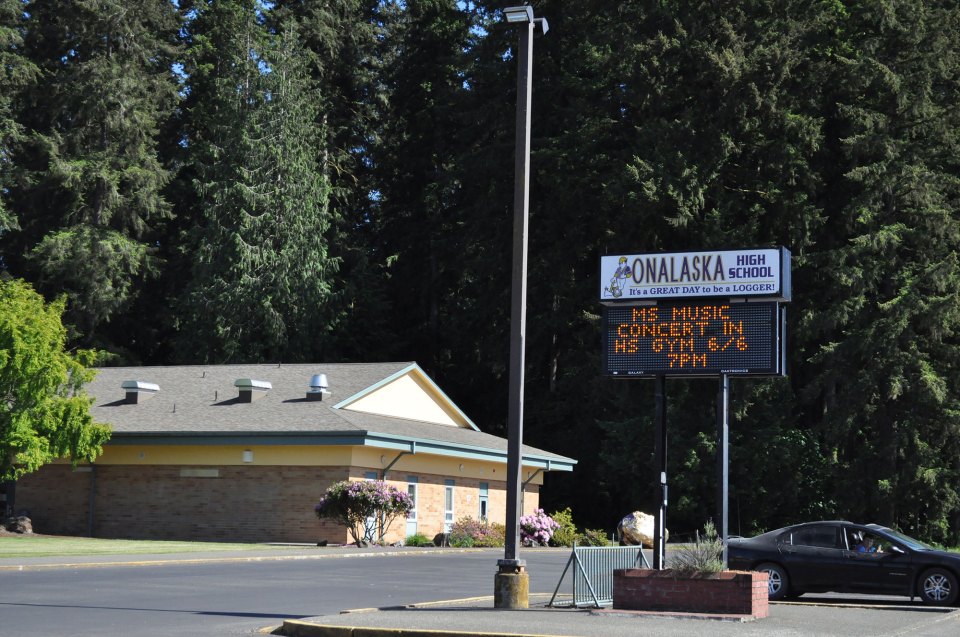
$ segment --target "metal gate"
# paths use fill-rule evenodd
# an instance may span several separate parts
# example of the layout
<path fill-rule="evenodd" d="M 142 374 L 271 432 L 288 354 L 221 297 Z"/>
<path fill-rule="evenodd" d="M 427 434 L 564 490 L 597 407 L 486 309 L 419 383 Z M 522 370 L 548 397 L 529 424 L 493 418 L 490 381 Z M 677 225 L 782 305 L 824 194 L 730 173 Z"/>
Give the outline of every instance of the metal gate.
<path fill-rule="evenodd" d="M 597 607 L 612 605 L 613 571 L 617 569 L 639 568 L 641 563 L 643 568 L 651 568 L 641 546 L 605 547 L 579 547 L 575 545 L 548 606 L 572 605 L 578 607 L 591 605 Z M 557 595 L 567 573 L 573 565 L 573 589 L 572 602 L 555 603 Z"/>

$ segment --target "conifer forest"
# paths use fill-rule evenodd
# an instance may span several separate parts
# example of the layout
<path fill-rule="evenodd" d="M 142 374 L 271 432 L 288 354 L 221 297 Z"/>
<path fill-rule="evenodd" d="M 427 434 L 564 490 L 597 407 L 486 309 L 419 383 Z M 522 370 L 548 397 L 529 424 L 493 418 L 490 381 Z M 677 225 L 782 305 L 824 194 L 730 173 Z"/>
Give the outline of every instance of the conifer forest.
<path fill-rule="evenodd" d="M 781 378 L 733 379 L 730 406 L 730 533 L 746 535 L 801 521 L 839 518 L 890 525 L 923 539 L 956 546 L 960 541 L 960 4 L 941 0 L 535 0 L 533 10 L 551 26 L 534 44 L 524 443 L 579 460 L 573 474 L 548 474 L 540 503 L 548 512 L 570 506 L 577 526 L 610 530 L 633 510 L 656 511 L 653 381 L 612 379 L 602 373 L 599 262 L 604 255 L 785 246 L 792 252 L 793 299 L 788 308 L 788 375 Z M 505 437 L 507 412 L 518 29 L 503 20 L 502 9 L 521 0 L 0 0 L 0 277 L 25 280 L 49 301 L 64 297 L 71 347 L 97 349 L 101 366 L 228 363 L 416 361 L 483 431 Z M 716 512 L 716 380 L 669 380 L 670 532 L 682 535 L 703 526 Z"/>

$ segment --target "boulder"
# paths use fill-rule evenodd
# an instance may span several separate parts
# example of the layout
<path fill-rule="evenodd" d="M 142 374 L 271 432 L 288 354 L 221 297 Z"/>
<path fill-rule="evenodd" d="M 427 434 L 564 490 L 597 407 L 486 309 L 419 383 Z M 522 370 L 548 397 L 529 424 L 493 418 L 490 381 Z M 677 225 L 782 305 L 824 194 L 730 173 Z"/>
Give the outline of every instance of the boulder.
<path fill-rule="evenodd" d="M 24 516 L 13 516 L 6 519 L 4 525 L 9 532 L 22 534 L 32 534 L 33 532 L 32 523 L 29 517 Z"/>
<path fill-rule="evenodd" d="M 655 525 L 656 521 L 655 516 L 638 511 L 635 511 L 622 518 L 618 526 L 618 530 L 622 545 L 641 545 L 645 548 L 653 548 L 654 543 Z M 669 537 L 669 532 L 665 529 L 665 542 Z"/>

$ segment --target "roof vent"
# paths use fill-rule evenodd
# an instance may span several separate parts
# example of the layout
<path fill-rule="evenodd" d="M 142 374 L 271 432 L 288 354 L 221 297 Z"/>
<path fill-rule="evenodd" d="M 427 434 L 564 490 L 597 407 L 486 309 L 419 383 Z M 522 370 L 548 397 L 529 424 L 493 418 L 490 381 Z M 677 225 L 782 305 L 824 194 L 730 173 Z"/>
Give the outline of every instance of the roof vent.
<path fill-rule="evenodd" d="M 313 401 L 322 401 L 324 397 L 330 395 L 328 382 L 325 374 L 318 374 L 311 377 L 310 385 L 311 389 L 306 394 L 306 399 Z"/>
<path fill-rule="evenodd" d="M 266 381 L 262 381 L 246 378 L 242 378 L 235 381 L 234 386 L 239 387 L 239 401 L 245 403 L 249 403 L 266 395 L 267 392 L 272 389 L 272 384 Z"/>
<path fill-rule="evenodd" d="M 127 380 L 122 382 L 121 386 L 125 391 L 125 402 L 128 404 L 137 404 L 150 398 L 160 390 L 159 385 L 136 380 Z"/>

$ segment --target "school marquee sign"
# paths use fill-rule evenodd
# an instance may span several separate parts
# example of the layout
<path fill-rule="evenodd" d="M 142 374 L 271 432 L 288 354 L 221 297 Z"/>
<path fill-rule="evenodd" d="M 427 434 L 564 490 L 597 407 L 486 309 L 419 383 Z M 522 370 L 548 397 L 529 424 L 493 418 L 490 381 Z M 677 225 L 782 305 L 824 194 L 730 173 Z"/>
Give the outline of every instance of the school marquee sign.
<path fill-rule="evenodd" d="M 782 248 L 771 248 L 605 256 L 601 258 L 601 303 L 605 306 L 603 317 L 603 365 L 605 374 L 616 377 L 697 376 L 777 376 L 786 374 L 786 314 L 784 304 L 791 298 L 790 251 Z"/>
<path fill-rule="evenodd" d="M 790 254 L 787 248 L 776 248 L 646 254 L 628 254 L 601 257 L 600 301 L 605 304 L 633 301 L 654 301 L 659 299 L 701 297 L 762 297 L 771 301 L 790 301 Z"/>

